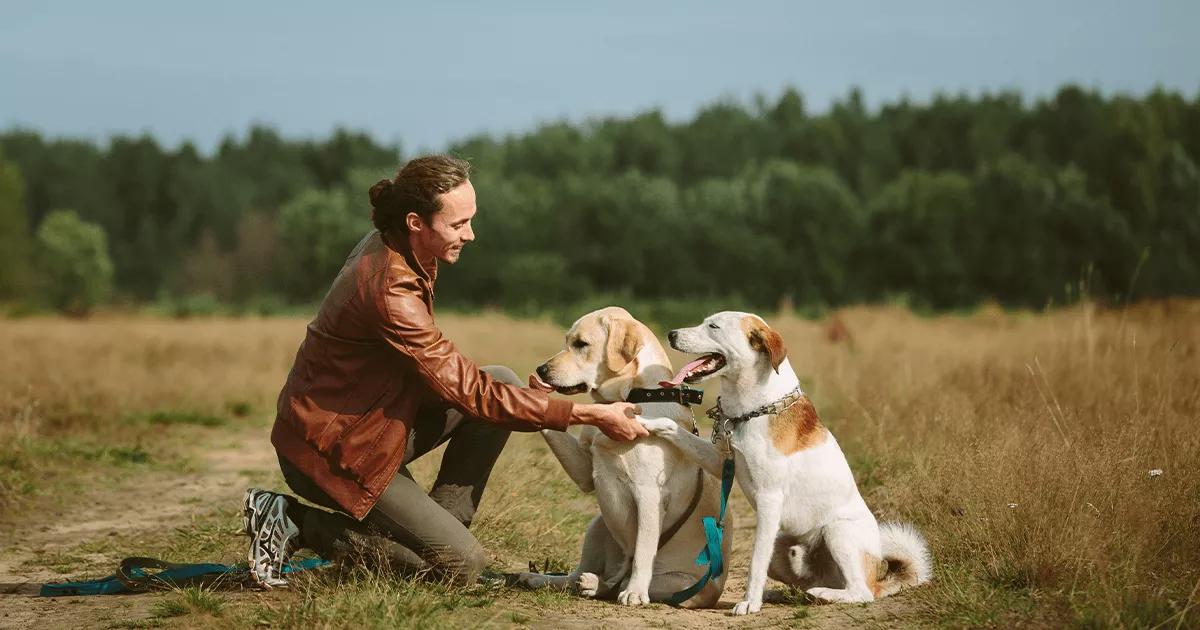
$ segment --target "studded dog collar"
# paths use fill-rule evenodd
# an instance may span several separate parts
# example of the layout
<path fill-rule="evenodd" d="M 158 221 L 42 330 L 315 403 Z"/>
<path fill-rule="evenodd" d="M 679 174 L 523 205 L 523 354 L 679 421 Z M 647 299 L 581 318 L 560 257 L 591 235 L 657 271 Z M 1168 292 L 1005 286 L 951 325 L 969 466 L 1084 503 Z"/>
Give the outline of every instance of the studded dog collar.
<path fill-rule="evenodd" d="M 712 440 L 715 444 L 719 435 L 729 436 L 734 425 L 740 424 L 758 416 L 776 414 L 780 413 L 801 399 L 803 394 L 798 384 L 794 389 L 783 397 L 773 402 L 761 406 L 747 413 L 731 417 L 726 415 L 721 406 L 721 400 L 718 396 L 717 404 L 707 411 L 707 416 L 714 421 Z"/>

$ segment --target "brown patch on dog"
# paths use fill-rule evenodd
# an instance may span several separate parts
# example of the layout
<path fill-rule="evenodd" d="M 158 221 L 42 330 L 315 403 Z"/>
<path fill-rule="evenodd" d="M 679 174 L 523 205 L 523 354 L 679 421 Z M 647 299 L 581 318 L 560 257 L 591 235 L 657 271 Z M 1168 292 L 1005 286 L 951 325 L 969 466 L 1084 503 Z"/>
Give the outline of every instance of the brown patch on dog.
<path fill-rule="evenodd" d="M 863 553 L 863 565 L 866 584 L 874 597 L 879 599 L 881 590 L 881 584 L 878 578 L 881 560 L 869 553 Z"/>
<path fill-rule="evenodd" d="M 772 443 L 781 453 L 788 455 L 824 443 L 827 435 L 826 429 L 820 422 L 813 404 L 807 397 L 802 395 L 798 401 L 780 413 L 769 418 L 769 430 Z"/>
<path fill-rule="evenodd" d="M 747 316 L 742 319 L 741 324 L 751 347 L 755 350 L 767 354 L 773 369 L 777 372 L 780 365 L 786 357 L 786 350 L 781 336 L 778 332 L 766 325 L 763 321 L 756 317 Z"/>

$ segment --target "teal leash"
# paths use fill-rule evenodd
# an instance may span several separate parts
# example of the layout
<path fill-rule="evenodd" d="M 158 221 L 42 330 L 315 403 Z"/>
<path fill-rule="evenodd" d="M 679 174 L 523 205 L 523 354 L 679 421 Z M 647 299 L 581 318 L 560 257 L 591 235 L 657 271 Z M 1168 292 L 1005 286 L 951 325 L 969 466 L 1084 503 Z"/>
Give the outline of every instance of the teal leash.
<path fill-rule="evenodd" d="M 709 515 L 702 518 L 706 540 L 705 545 L 697 556 L 696 564 L 700 566 L 708 565 L 708 569 L 696 584 L 673 595 L 665 602 L 671 605 L 677 606 L 690 599 L 702 590 L 710 580 L 720 577 L 724 571 L 724 560 L 722 551 L 723 537 L 723 523 L 728 499 L 735 476 L 735 462 L 731 452 L 729 457 L 724 461 L 721 482 L 721 495 L 719 516 L 715 519 Z"/>
<path fill-rule="evenodd" d="M 199 581 L 214 581 L 225 578 L 239 583 L 249 576 L 249 568 L 242 565 L 229 566 L 215 563 L 175 564 L 149 558 L 134 557 L 123 560 L 117 573 L 97 580 L 43 584 L 38 595 L 44 597 L 103 595 L 142 591 L 149 587 L 175 588 Z M 317 557 L 309 557 L 283 565 L 282 572 L 288 574 L 328 566 L 331 562 Z M 150 568 L 163 569 L 155 573 L 149 572 Z"/>

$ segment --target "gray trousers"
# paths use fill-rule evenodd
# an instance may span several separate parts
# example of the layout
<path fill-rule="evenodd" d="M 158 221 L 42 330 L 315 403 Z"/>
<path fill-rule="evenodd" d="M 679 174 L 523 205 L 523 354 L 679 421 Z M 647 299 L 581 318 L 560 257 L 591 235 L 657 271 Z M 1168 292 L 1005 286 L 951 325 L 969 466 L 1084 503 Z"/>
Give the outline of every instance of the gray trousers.
<path fill-rule="evenodd" d="M 468 529 L 477 509 L 490 473 L 508 438 L 509 431 L 464 415 L 440 403 L 421 407 L 408 438 L 403 465 L 362 523 L 347 515 L 327 494 L 283 457 L 278 458 L 286 484 L 303 499 L 334 511 L 328 511 L 290 500 L 289 516 L 300 528 L 302 545 L 329 559 L 370 561 L 378 559 L 404 575 L 426 572 L 430 577 L 455 583 L 473 583 L 488 562 L 486 552 Z M 447 441 L 447 446 L 434 487 L 427 494 L 409 475 L 407 464 Z M 504 381 L 523 384 L 509 368 L 490 366 L 483 369 Z"/>

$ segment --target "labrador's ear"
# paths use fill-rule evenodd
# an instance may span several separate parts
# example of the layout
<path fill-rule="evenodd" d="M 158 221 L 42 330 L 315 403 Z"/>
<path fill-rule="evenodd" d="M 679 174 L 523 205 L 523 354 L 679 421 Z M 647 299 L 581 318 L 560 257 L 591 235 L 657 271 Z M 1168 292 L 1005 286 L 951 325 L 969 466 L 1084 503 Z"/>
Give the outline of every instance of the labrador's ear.
<path fill-rule="evenodd" d="M 637 354 L 641 351 L 642 338 L 637 325 L 633 320 L 625 318 L 610 318 L 608 336 L 605 351 L 605 371 L 610 375 L 597 386 L 597 394 L 601 400 L 610 401 L 625 400 L 632 388 L 639 369 Z"/>
<path fill-rule="evenodd" d="M 641 348 L 641 337 L 636 325 L 631 319 L 621 318 L 610 318 L 605 353 L 606 366 L 612 373 L 621 373 L 629 363 L 633 362 Z"/>
<path fill-rule="evenodd" d="M 778 373 L 779 367 L 786 356 L 786 350 L 781 335 L 776 331 L 757 318 L 747 317 L 742 324 L 746 334 L 751 348 L 768 356 L 772 368 Z"/>

